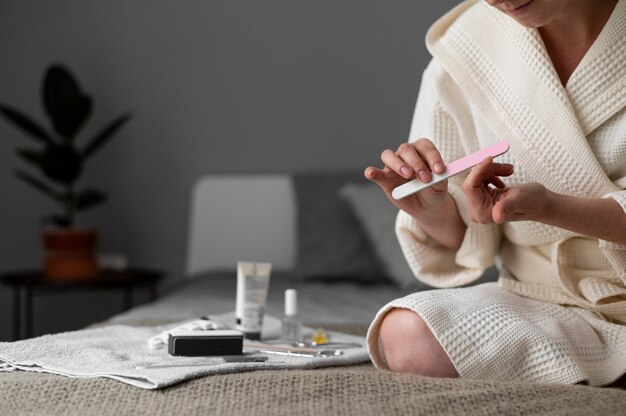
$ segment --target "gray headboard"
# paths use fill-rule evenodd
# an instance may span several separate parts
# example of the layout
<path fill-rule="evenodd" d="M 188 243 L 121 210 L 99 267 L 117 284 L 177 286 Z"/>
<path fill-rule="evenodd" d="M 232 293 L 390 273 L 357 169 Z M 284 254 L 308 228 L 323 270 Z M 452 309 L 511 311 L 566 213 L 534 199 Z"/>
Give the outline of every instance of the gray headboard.
<path fill-rule="evenodd" d="M 296 250 L 296 205 L 292 179 L 286 174 L 263 175 L 241 174 L 231 175 L 210 175 L 200 178 L 193 187 L 189 226 L 186 271 L 188 276 L 212 270 L 235 270 L 237 261 L 270 261 L 276 269 L 292 270 L 295 262 Z"/>

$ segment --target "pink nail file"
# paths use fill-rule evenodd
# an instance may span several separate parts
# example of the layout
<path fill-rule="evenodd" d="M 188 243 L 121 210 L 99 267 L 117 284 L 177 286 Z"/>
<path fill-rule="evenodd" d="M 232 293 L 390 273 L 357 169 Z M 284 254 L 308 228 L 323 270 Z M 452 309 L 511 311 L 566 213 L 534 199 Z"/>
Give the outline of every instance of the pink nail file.
<path fill-rule="evenodd" d="M 433 172 L 430 182 L 424 183 L 419 179 L 415 179 L 397 187 L 391 192 L 394 199 L 398 200 L 420 191 L 460 173 L 469 169 L 476 165 L 486 158 L 490 156 L 494 158 L 503 154 L 509 150 L 509 144 L 504 140 L 475 152 L 448 164 L 445 171 L 439 174 Z"/>

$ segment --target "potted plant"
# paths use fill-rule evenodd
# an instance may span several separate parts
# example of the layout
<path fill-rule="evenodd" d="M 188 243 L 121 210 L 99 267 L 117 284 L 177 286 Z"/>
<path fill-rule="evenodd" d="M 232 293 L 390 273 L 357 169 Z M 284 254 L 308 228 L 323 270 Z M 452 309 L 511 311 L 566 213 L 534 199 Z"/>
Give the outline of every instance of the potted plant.
<path fill-rule="evenodd" d="M 99 271 L 96 253 L 97 230 L 75 228 L 76 215 L 81 211 L 95 207 L 106 200 L 106 195 L 101 191 L 89 188 L 78 189 L 77 184 L 84 170 L 85 163 L 97 153 L 130 118 L 129 114 L 120 115 L 81 147 L 76 142 L 77 136 L 92 112 L 93 100 L 82 91 L 77 81 L 67 68 L 57 64 L 49 67 L 45 74 L 42 87 L 43 106 L 52 126 L 51 130 L 46 129 L 21 111 L 4 104 L 0 104 L 0 114 L 28 135 L 41 148 L 21 147 L 17 149 L 17 155 L 31 166 L 38 170 L 39 176 L 20 169 L 15 170 L 16 177 L 51 198 L 59 205 L 60 211 L 42 218 L 42 235 L 45 248 L 44 275 L 49 278 L 77 279 L 95 277 Z"/>

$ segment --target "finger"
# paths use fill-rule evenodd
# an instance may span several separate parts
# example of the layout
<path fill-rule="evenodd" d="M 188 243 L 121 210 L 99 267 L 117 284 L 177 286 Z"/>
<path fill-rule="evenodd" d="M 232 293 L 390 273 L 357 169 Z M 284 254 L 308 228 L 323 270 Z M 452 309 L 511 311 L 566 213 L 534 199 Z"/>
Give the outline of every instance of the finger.
<path fill-rule="evenodd" d="M 381 170 L 377 168 L 372 166 L 369 166 L 364 170 L 364 174 L 365 178 L 375 183 L 377 179 L 382 175 L 382 171 Z"/>
<path fill-rule="evenodd" d="M 519 193 L 514 189 L 507 191 L 503 192 L 498 200 L 494 205 L 492 211 L 492 218 L 496 223 L 501 224 L 507 221 L 511 221 L 513 217 L 518 209 L 519 201 Z"/>
<path fill-rule="evenodd" d="M 432 172 L 438 173 L 442 173 L 444 170 L 444 163 L 440 153 L 437 148 L 430 140 L 423 138 L 415 142 L 415 146 L 420 156 L 427 164 Z"/>
<path fill-rule="evenodd" d="M 493 162 L 493 157 L 489 156 L 483 160 L 472 169 L 464 181 L 464 185 L 469 189 L 478 188 L 482 186 L 484 182 L 488 182 L 492 177 L 496 175 L 496 168 Z"/>
<path fill-rule="evenodd" d="M 447 179 L 432 185 L 429 189 L 433 192 L 439 194 L 447 191 L 448 187 L 448 181 Z"/>
<path fill-rule="evenodd" d="M 506 204 L 503 199 L 494 205 L 491 215 L 493 220 L 496 224 L 502 224 L 506 221 L 507 217 L 507 209 Z"/>
<path fill-rule="evenodd" d="M 411 167 L 394 152 L 389 149 L 385 149 L 381 155 L 381 159 L 385 166 L 395 172 L 399 175 L 407 179 L 412 178 L 414 173 Z"/>
<path fill-rule="evenodd" d="M 397 184 L 400 179 L 398 175 L 394 172 L 387 168 L 383 169 L 379 169 L 372 166 L 368 166 L 364 171 L 364 176 L 369 180 L 377 184 L 381 189 L 387 193 L 390 193 Z"/>
<path fill-rule="evenodd" d="M 500 189 L 502 189 L 506 187 L 506 184 L 497 176 L 492 176 L 494 177 L 490 178 L 489 183 Z"/>
<path fill-rule="evenodd" d="M 365 170 L 364 172 L 364 176 L 371 181 L 377 183 L 388 180 L 388 174 L 386 173 L 384 169 L 380 169 L 372 166 L 368 166 Z"/>
<path fill-rule="evenodd" d="M 494 174 L 498 176 L 511 176 L 514 172 L 514 165 L 507 163 L 493 163 Z"/>
<path fill-rule="evenodd" d="M 507 163 L 493 163 L 493 157 L 487 157 L 472 169 L 464 181 L 464 186 L 466 190 L 469 190 L 481 187 L 484 182 L 492 183 L 491 181 L 494 176 L 511 176 L 514 171 L 514 165 Z M 498 188 L 500 186 L 499 186 L 494 183 Z"/>
<path fill-rule="evenodd" d="M 431 180 L 431 173 L 430 169 L 424 161 L 420 156 L 417 150 L 413 144 L 405 143 L 400 145 L 396 154 L 413 169 L 414 176 L 416 172 L 416 174 L 422 182 L 426 183 Z"/>

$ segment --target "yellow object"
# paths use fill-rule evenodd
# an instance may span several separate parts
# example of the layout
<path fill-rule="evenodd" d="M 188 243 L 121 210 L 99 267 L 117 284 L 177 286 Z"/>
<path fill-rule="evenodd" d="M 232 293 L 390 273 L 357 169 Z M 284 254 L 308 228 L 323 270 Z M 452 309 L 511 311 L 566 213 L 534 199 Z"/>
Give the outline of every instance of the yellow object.
<path fill-rule="evenodd" d="M 311 341 L 318 344 L 323 343 L 325 343 L 329 341 L 328 335 L 326 333 L 322 328 L 317 328 L 313 333 L 311 337 Z"/>

